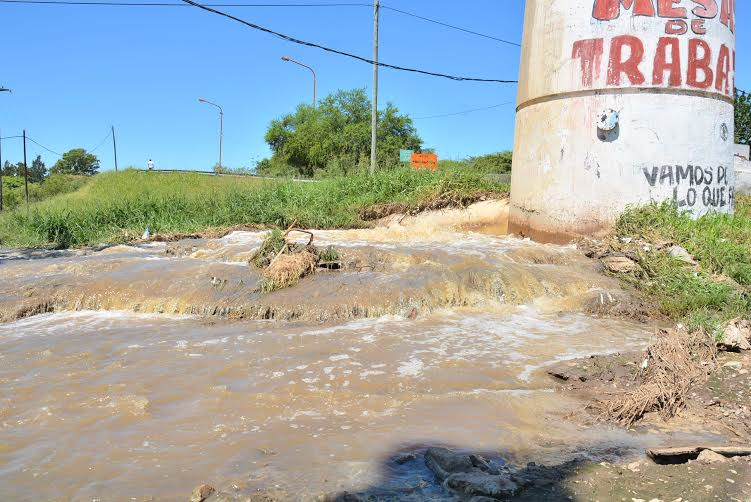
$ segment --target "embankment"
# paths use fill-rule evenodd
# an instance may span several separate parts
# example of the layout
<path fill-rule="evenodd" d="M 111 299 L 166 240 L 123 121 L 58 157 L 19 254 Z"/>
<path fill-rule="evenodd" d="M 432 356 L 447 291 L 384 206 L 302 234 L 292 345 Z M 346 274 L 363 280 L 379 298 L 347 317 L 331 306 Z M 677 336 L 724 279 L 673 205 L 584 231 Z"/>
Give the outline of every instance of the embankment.
<path fill-rule="evenodd" d="M 371 215 L 384 216 L 395 212 L 464 207 L 483 198 L 501 198 L 508 193 L 508 185 L 489 180 L 482 174 L 459 168 L 434 173 L 403 169 L 379 172 L 375 176 L 361 175 L 328 179 L 315 183 L 295 183 L 290 180 L 261 180 L 250 177 L 214 177 L 195 174 L 130 171 L 98 175 L 78 191 L 33 204 L 27 213 L 25 208 L 0 215 L 0 247 L 41 247 L 64 248 L 110 243 L 131 242 L 140 238 L 147 227 L 153 235 L 193 234 L 239 226 L 286 227 L 294 223 L 302 227 L 322 229 L 345 228 L 365 228 L 373 225 L 368 219 Z"/>

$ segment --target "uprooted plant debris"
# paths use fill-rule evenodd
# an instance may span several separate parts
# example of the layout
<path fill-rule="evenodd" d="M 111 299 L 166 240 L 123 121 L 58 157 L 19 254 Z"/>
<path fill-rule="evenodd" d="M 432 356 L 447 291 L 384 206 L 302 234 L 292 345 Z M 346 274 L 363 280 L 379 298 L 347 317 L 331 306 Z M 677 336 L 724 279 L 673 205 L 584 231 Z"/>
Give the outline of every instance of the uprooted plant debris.
<path fill-rule="evenodd" d="M 638 386 L 623 393 L 596 402 L 591 406 L 600 413 L 602 418 L 630 427 L 648 413 L 656 412 L 666 419 L 671 418 L 684 408 L 690 391 L 695 385 L 705 383 L 716 366 L 717 347 L 715 342 L 702 328 L 691 332 L 683 326 L 676 329 L 658 331 L 656 342 L 647 349 L 644 359 L 635 376 L 640 382 Z"/>
<path fill-rule="evenodd" d="M 562 390 L 578 395 L 590 404 L 584 414 L 572 413 L 588 424 L 592 419 L 614 422 L 630 427 L 639 424 L 669 428 L 694 427 L 700 423 L 707 430 L 729 432 L 728 440 L 748 443 L 751 439 L 751 410 L 749 406 L 751 383 L 751 323 L 741 319 L 733 319 L 722 328 L 726 335 L 720 339 L 709 336 L 702 328 L 690 329 L 680 326 L 674 329 L 658 331 L 654 342 L 643 352 L 592 356 L 588 358 L 558 363 L 548 368 L 547 373 L 563 385 Z"/>
<path fill-rule="evenodd" d="M 340 268 L 340 257 L 338 251 L 332 246 L 319 248 L 313 244 L 314 234 L 308 231 L 291 227 L 284 233 L 277 229 L 271 231 L 259 248 L 249 260 L 252 265 L 263 270 L 263 277 L 258 286 L 258 290 L 264 294 L 294 286 L 303 278 L 314 273 L 319 269 L 335 270 Z M 300 244 L 288 239 L 291 233 L 301 233 L 309 235 L 309 241 L 305 244 Z"/>

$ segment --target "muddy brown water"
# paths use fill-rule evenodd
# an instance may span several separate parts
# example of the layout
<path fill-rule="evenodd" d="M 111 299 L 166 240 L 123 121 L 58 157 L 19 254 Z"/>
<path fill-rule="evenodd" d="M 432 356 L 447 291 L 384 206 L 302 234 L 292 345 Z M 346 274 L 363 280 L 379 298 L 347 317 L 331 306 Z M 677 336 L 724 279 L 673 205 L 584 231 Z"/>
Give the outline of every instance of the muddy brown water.
<path fill-rule="evenodd" d="M 642 437 L 602 426 L 582 430 L 562 418 L 580 404 L 556 393 L 539 369 L 552 362 L 644 346 L 652 330 L 635 323 L 584 314 L 584 305 L 620 294 L 617 284 L 603 277 L 574 248 L 539 244 L 510 238 L 435 229 L 421 233 L 385 230 L 317 232 L 318 244 L 336 244 L 359 268 L 307 278 L 296 288 L 266 296 L 253 292 L 259 274 L 245 264 L 263 234 L 239 232 L 222 239 L 92 250 L 31 259 L 8 253 L 0 264 L 0 303 L 7 322 L 0 324 L 0 493 L 15 500 L 185 500 L 193 487 L 204 482 L 222 488 L 283 488 L 297 500 L 309 500 L 321 493 L 361 489 L 383 483 L 385 460 L 403 450 L 432 444 L 492 452 L 510 461 L 562 461 L 576 454 L 626 450 L 644 446 Z M 426 476 L 418 465 L 413 476 Z"/>

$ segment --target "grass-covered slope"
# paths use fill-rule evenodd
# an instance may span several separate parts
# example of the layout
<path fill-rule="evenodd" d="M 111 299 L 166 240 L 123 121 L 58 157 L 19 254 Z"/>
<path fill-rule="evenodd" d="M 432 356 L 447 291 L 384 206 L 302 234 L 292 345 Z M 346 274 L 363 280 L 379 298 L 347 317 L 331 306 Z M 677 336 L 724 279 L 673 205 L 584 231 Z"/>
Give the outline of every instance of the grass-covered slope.
<path fill-rule="evenodd" d="M 466 170 L 446 170 L 435 173 L 405 169 L 381 172 L 372 177 L 364 175 L 328 179 L 317 183 L 306 183 L 238 177 L 217 177 L 201 175 L 131 171 L 98 175 L 78 191 L 33 204 L 28 211 L 23 207 L 0 216 L 0 246 L 11 247 L 49 246 L 68 247 L 107 242 L 127 241 L 139 237 L 147 226 L 155 233 L 163 234 L 199 232 L 208 228 L 253 225 L 285 227 L 295 222 L 300 226 L 312 228 L 350 228 L 366 226 L 359 214 L 371 206 L 394 204 L 403 208 L 426 207 L 436 200 L 442 205 L 466 203 L 488 194 L 506 195 L 508 186 L 489 181 L 481 174 Z"/>
<path fill-rule="evenodd" d="M 617 222 L 616 233 L 619 243 L 630 242 L 637 250 L 635 258 L 642 270 L 640 274 L 623 276 L 653 298 L 661 313 L 674 320 L 693 326 L 703 326 L 716 334 L 724 322 L 737 317 L 751 319 L 751 197 L 738 197 L 736 216 L 711 215 L 695 220 L 670 205 L 654 205 L 626 211 Z M 694 267 L 669 253 L 670 245 L 677 245 L 686 249 L 699 265 Z"/>
<path fill-rule="evenodd" d="M 85 176 L 53 174 L 40 183 L 29 183 L 29 198 L 31 202 L 38 202 L 58 195 L 72 192 L 78 190 L 88 182 L 90 178 Z M 25 185 L 24 178 L 20 176 L 2 176 L 3 186 L 2 194 L 4 210 L 12 210 L 25 204 Z"/>

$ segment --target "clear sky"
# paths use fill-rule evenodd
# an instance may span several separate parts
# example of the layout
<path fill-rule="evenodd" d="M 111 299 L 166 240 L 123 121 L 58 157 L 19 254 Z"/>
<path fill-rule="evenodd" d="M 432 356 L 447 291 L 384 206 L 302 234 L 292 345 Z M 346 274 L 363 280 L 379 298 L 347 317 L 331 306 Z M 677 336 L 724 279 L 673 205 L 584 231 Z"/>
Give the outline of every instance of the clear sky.
<path fill-rule="evenodd" d="M 19 134 L 24 127 L 30 137 L 60 154 L 73 147 L 95 148 L 105 170 L 113 167 L 111 141 L 101 144 L 113 124 L 117 131 L 119 166 L 143 166 L 152 157 L 159 168 L 210 169 L 218 158 L 218 113 L 211 107 L 197 101 L 202 96 L 225 107 L 224 164 L 231 167 L 250 166 L 270 153 L 262 137 L 269 122 L 312 97 L 311 75 L 304 69 L 279 60 L 284 54 L 317 68 L 320 97 L 342 88 L 371 87 L 371 66 L 316 49 L 296 45 L 192 7 L 105 7 L 36 5 L 0 3 L 1 41 L 0 85 L 12 88 L 14 94 L 0 93 L 0 128 L 3 136 Z M 460 75 L 515 80 L 518 76 L 518 48 L 384 10 L 381 14 L 380 53 L 382 62 Z M 372 7 L 220 8 L 244 19 L 304 39 L 367 57 L 372 56 Z M 515 101 L 515 85 L 458 82 L 383 69 L 380 73 L 380 101 L 389 101 L 414 117 L 430 117 Z M 426 147 L 434 147 L 442 158 L 458 158 L 513 148 L 514 104 L 493 109 L 449 117 L 415 120 Z M 383 4 L 512 41 L 521 42 L 524 0 L 385 0 Z M 751 19 L 751 1 L 736 1 L 739 27 L 737 85 L 751 90 L 751 38 L 743 21 Z M 3 141 L 3 157 L 15 162 L 23 158 L 19 141 Z M 57 156 L 29 143 L 29 158 L 39 153 L 50 166 Z M 254 0 L 214 0 L 210 3 L 250 3 Z M 324 0 L 301 0 L 297 3 L 331 3 Z M 265 3 L 296 3 L 291 0 L 270 0 Z"/>

